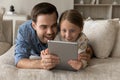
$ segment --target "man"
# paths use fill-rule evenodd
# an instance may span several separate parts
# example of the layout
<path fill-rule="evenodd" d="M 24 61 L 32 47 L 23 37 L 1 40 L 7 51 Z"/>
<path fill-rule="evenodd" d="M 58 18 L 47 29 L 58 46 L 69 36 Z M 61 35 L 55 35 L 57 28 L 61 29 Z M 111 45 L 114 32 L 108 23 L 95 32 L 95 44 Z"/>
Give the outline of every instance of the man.
<path fill-rule="evenodd" d="M 36 5 L 35 5 L 33 9 L 32 8 L 31 16 L 32 20 L 30 20 L 21 25 L 18 31 L 17 39 L 16 39 L 15 56 L 15 63 L 18 68 L 24 68 L 47 69 L 51 69 L 55 67 L 59 62 L 59 57 L 55 55 L 50 54 L 46 55 L 44 55 L 38 59 L 29 59 L 29 58 L 31 55 L 36 56 L 40 56 L 42 50 L 47 51 L 45 50 L 48 46 L 47 45 L 47 41 L 49 40 L 53 40 L 55 37 L 57 33 L 57 24 L 58 14 L 57 10 L 55 6 L 49 3 L 40 3 Z M 90 59 L 90 55 L 89 54 L 87 55 L 80 55 L 80 58 L 85 59 Z M 92 52 L 89 52 L 91 49 L 87 52 L 90 53 Z"/>

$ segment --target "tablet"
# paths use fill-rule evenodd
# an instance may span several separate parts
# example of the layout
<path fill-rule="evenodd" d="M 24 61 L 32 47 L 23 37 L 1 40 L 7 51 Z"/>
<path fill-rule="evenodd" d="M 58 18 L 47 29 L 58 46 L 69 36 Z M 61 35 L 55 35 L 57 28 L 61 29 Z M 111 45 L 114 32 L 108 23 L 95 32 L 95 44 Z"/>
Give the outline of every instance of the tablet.
<path fill-rule="evenodd" d="M 70 65 L 69 66 L 67 62 L 69 61 L 67 60 L 73 59 L 77 59 L 78 53 L 78 47 L 77 42 L 72 42 L 58 41 L 49 40 L 48 43 L 48 49 L 50 53 L 53 53 L 58 55 L 60 59 L 60 63 L 55 67 L 55 69 L 70 70 L 74 70 Z"/>

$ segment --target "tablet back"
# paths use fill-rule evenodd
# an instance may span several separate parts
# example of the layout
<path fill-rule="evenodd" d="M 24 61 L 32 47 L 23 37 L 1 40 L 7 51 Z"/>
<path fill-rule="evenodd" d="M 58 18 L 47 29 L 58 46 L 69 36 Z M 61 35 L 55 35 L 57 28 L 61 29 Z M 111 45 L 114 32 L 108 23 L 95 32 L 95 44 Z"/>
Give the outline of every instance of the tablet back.
<path fill-rule="evenodd" d="M 48 43 L 48 48 L 51 54 L 52 53 L 57 54 L 60 58 L 60 65 L 59 63 L 56 67 L 56 69 L 70 70 L 74 70 L 70 65 L 69 66 L 67 62 L 69 61 L 67 60 L 73 59 L 77 59 L 78 53 L 78 47 L 76 42 L 71 42 L 57 41 L 49 40 Z"/>

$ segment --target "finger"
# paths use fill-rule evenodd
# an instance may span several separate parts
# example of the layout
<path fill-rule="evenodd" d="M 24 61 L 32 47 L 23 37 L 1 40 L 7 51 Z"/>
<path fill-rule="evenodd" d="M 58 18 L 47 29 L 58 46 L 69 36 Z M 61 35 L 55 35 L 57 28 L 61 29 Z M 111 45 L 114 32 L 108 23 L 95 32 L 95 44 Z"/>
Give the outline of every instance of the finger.
<path fill-rule="evenodd" d="M 50 70 L 51 69 L 55 67 L 57 65 L 53 64 L 51 66 L 51 64 L 47 66 L 46 65 L 46 69 Z"/>
<path fill-rule="evenodd" d="M 84 54 L 79 54 L 79 57 L 84 57 L 89 58 L 91 56 L 89 54 L 83 53 Z"/>
<path fill-rule="evenodd" d="M 44 55 L 44 50 L 42 50 L 40 56 L 42 59 Z"/>
<path fill-rule="evenodd" d="M 83 52 L 79 54 L 81 57 L 84 57 L 89 55 L 84 52 Z"/>
<path fill-rule="evenodd" d="M 89 45 L 86 50 L 86 53 L 90 55 L 90 57 L 93 53 L 93 48 Z"/>
<path fill-rule="evenodd" d="M 44 55 L 44 58 L 49 59 L 59 59 L 59 57 L 55 55 L 49 54 L 48 55 Z"/>
<path fill-rule="evenodd" d="M 43 50 L 39 52 L 41 53 L 40 54 L 42 55 L 43 54 Z"/>
<path fill-rule="evenodd" d="M 69 63 L 70 66 L 76 70 L 78 70 L 82 67 L 82 63 L 80 61 L 74 60 L 70 60 Z"/>
<path fill-rule="evenodd" d="M 58 59 L 43 59 L 45 60 L 41 60 L 45 63 L 53 63 L 57 64 L 61 61 Z"/>
<path fill-rule="evenodd" d="M 53 68 L 57 65 L 54 63 L 44 63 L 43 65 L 43 69 L 48 69 L 48 70 Z"/>
<path fill-rule="evenodd" d="M 44 65 L 47 67 L 53 67 L 57 64 L 53 63 L 48 63 Z"/>
<path fill-rule="evenodd" d="M 83 53 L 84 54 L 79 54 L 78 57 L 78 61 L 81 61 L 82 59 L 85 60 L 90 61 L 90 57 L 91 58 L 89 54 Z"/>
<path fill-rule="evenodd" d="M 90 57 L 82 56 L 80 60 L 82 59 L 88 61 L 90 60 Z"/>
<path fill-rule="evenodd" d="M 45 53 L 49 53 L 48 47 L 46 50 L 45 48 Z"/>
<path fill-rule="evenodd" d="M 70 63 L 74 64 L 78 61 L 76 60 L 69 60 L 68 63 L 69 63 L 72 64 Z"/>
<path fill-rule="evenodd" d="M 87 53 L 90 53 L 91 51 L 92 50 L 88 47 L 86 50 Z"/>
<path fill-rule="evenodd" d="M 81 59 L 81 57 L 79 53 L 78 55 L 78 61 L 82 60 Z"/>
<path fill-rule="evenodd" d="M 48 51 L 48 49 L 44 50 L 42 50 L 41 53 L 42 55 L 46 55 L 49 54 Z"/>
<path fill-rule="evenodd" d="M 45 50 L 42 50 L 41 53 L 41 55 L 44 55 L 45 54 Z"/>

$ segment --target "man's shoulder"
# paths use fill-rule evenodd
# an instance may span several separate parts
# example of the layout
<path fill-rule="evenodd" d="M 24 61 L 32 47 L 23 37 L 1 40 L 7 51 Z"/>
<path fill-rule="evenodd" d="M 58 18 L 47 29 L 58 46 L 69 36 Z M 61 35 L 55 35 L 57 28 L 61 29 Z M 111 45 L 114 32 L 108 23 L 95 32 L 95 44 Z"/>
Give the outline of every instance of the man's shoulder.
<path fill-rule="evenodd" d="M 20 25 L 20 28 L 30 28 L 32 23 L 32 22 L 33 21 L 29 20 Z"/>
<path fill-rule="evenodd" d="M 31 36 L 35 36 L 35 31 L 32 27 L 32 22 L 33 21 L 29 20 L 25 22 L 21 25 L 20 26 L 18 30 L 18 34 L 20 34 L 25 38 L 26 38 L 30 36 L 33 37 Z"/>
<path fill-rule="evenodd" d="M 32 22 L 33 21 L 29 20 L 25 22 L 19 26 L 19 30 L 25 32 L 29 32 L 30 30 L 30 32 L 35 30 L 32 28 Z"/>

